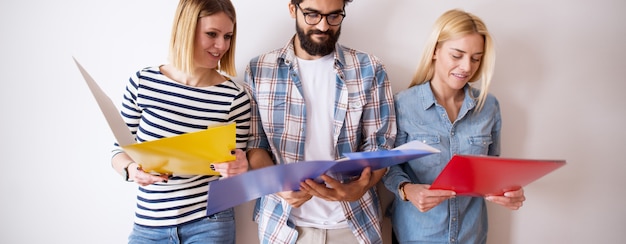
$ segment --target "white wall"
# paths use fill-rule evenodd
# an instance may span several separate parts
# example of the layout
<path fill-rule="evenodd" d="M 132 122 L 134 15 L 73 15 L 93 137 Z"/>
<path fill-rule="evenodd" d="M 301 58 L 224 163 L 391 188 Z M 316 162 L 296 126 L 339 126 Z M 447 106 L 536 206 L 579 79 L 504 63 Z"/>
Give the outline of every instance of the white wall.
<path fill-rule="evenodd" d="M 428 32 L 436 17 L 448 9 L 459 7 L 481 16 L 494 34 L 499 52 L 492 92 L 500 99 L 504 115 L 503 156 L 528 158 L 567 159 L 568 165 L 526 187 L 527 202 L 521 210 L 514 212 L 490 205 L 490 243 L 615 243 L 626 238 L 626 216 L 624 191 L 626 167 L 619 152 L 626 146 L 626 130 L 621 126 L 626 119 L 624 70 L 626 54 L 626 2 L 619 0 L 578 1 L 562 0 L 543 1 L 461 0 L 420 1 L 409 0 L 356 0 L 348 6 L 341 39 L 341 43 L 376 54 L 385 62 L 395 91 L 404 89 L 410 79 Z M 177 0 L 39 1 L 4 1 L 0 3 L 0 78 L 3 82 L 0 98 L 3 173 L 0 179 L 0 243 L 124 243 L 131 228 L 134 202 L 134 185 L 122 181 L 109 165 L 109 153 L 113 136 L 70 57 L 76 57 L 114 100 L 120 101 L 123 87 L 130 74 L 140 68 L 165 62 L 171 22 Z M 287 11 L 287 0 L 233 0 L 239 15 L 237 62 L 240 82 L 246 61 L 259 53 L 282 46 L 294 32 L 294 24 Z M 239 243 L 255 243 L 256 225 L 250 221 L 252 204 L 238 207 Z"/>

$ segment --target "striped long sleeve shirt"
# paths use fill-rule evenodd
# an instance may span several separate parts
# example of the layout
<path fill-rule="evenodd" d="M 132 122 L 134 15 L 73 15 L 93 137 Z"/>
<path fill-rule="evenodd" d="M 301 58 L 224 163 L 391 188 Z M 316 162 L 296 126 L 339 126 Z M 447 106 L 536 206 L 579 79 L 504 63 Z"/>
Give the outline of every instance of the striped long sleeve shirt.
<path fill-rule="evenodd" d="M 139 143 L 178 135 L 203 130 L 208 127 L 236 122 L 236 138 L 237 148 L 245 149 L 249 134 L 250 112 L 250 100 L 242 86 L 230 80 L 217 85 L 206 87 L 191 87 L 175 82 L 161 73 L 158 65 L 140 70 L 130 77 L 124 94 L 121 111 L 122 116 L 131 131 Z M 179 225 L 205 217 L 210 182 L 218 179 L 218 176 L 188 175 L 173 175 L 167 183 L 157 183 L 143 187 L 139 186 L 137 191 L 135 223 L 143 226 L 160 227 L 169 227 Z M 123 150 L 117 146 L 113 151 L 114 155 Z"/>

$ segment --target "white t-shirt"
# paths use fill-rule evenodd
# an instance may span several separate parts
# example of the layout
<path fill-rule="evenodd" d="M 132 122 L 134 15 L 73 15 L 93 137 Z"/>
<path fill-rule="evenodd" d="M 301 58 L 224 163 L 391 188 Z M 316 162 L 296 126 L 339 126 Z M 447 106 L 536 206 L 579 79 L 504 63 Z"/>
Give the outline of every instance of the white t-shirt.
<path fill-rule="evenodd" d="M 335 150 L 333 147 L 333 136 L 335 97 L 336 93 L 336 73 L 334 69 L 334 54 L 330 54 L 321 58 L 313 60 L 305 60 L 297 58 L 299 69 L 302 87 L 306 108 L 306 127 L 305 150 L 304 157 L 306 161 L 315 160 L 335 160 Z M 345 228 L 349 227 L 340 203 L 335 201 L 328 201 L 314 197 L 298 208 L 293 208 L 289 219 L 297 226 L 321 228 L 322 229 L 332 229 Z"/>

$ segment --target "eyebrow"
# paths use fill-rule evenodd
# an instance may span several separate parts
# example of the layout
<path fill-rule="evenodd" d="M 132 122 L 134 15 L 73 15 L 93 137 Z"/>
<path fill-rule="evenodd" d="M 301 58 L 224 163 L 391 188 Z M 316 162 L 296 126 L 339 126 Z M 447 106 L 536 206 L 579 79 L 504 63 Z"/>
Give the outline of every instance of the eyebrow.
<path fill-rule="evenodd" d="M 319 10 L 313 9 L 309 7 L 302 8 L 301 5 L 302 10 L 306 10 L 311 12 L 322 13 Z M 342 7 L 341 9 L 335 10 L 328 13 L 326 14 L 335 14 L 344 12 L 344 10 Z"/>
<path fill-rule="evenodd" d="M 233 31 L 222 31 L 221 29 L 213 27 L 209 27 L 209 29 L 207 30 L 202 31 L 205 33 L 214 32 L 226 34 L 232 34 L 235 32 Z"/>
<path fill-rule="evenodd" d="M 468 53 L 465 51 L 460 49 L 454 48 L 449 48 L 451 49 L 458 52 L 463 53 Z M 478 52 L 471 55 L 476 55 L 481 54 L 481 56 L 484 52 L 484 51 L 482 52 Z"/>

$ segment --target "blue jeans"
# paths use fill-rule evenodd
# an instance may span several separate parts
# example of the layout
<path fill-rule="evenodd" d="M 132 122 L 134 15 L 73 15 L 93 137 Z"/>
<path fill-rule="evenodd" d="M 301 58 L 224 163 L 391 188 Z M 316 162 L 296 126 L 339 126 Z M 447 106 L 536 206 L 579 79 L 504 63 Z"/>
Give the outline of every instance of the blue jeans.
<path fill-rule="evenodd" d="M 180 244 L 203 243 L 235 243 L 235 226 L 234 211 L 232 208 L 204 218 L 174 227 L 165 227 L 167 228 L 142 226 L 135 224 L 129 238 L 129 244 Z"/>

